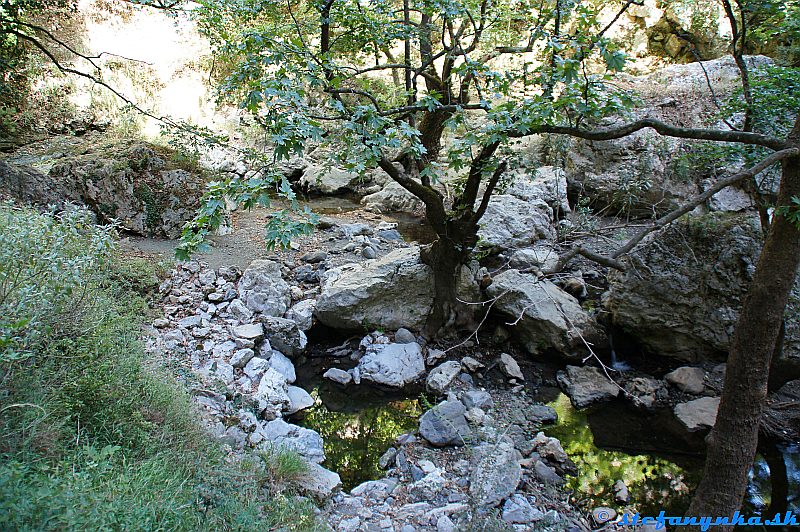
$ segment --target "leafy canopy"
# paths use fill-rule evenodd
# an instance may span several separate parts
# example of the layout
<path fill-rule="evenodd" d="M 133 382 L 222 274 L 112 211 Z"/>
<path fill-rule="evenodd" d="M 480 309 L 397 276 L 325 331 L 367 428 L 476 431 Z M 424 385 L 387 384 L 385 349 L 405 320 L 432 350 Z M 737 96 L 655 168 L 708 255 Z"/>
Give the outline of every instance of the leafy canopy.
<path fill-rule="evenodd" d="M 612 74 L 625 66 L 625 55 L 603 35 L 608 28 L 598 22 L 599 8 L 590 2 L 559 1 L 409 0 L 407 11 L 398 0 L 290 0 L 286 3 L 261 0 L 203 0 L 193 13 L 203 31 L 211 40 L 226 74 L 219 84 L 219 100 L 238 104 L 266 131 L 274 162 L 302 155 L 310 145 L 329 155 L 329 163 L 360 174 L 390 160 L 402 165 L 407 176 L 430 188 L 447 169 L 457 173 L 474 166 L 482 149 L 508 145 L 511 137 L 532 133 L 543 124 L 581 126 L 626 109 L 630 102 L 628 95 L 609 84 Z M 207 213 L 188 227 L 183 244 L 187 253 L 197 248 L 208 230 L 217 224 L 220 210 Z M 242 182 L 225 183 L 209 198 L 213 208 L 230 189 L 237 194 Z M 498 164 L 481 160 L 481 175 L 489 175 Z M 273 171 L 268 181 L 275 188 L 283 187 L 283 180 Z M 450 139 L 444 152 L 440 148 L 444 136 Z"/>

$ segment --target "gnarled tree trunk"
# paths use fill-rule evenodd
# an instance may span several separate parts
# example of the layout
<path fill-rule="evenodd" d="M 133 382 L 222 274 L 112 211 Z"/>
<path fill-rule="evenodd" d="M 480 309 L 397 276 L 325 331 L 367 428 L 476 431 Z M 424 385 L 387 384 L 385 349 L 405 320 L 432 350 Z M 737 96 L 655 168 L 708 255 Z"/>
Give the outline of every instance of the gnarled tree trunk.
<path fill-rule="evenodd" d="M 434 285 L 434 302 L 423 333 L 428 338 L 435 337 L 444 330 L 449 330 L 469 324 L 471 320 L 471 314 L 464 304 L 459 302 L 457 289 L 462 266 L 468 262 L 471 253 L 477 241 L 477 225 L 465 220 L 444 222 L 445 230 L 438 235 L 438 239 L 429 247 L 424 249 L 421 257 L 423 262 L 432 268 Z"/>

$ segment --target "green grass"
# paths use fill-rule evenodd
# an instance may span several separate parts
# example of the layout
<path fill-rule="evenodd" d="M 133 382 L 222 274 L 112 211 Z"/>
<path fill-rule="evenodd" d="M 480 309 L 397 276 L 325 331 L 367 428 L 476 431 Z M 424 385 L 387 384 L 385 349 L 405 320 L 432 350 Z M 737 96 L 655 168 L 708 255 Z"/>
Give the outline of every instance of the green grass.
<path fill-rule="evenodd" d="M 0 530 L 268 530 L 279 526 L 287 530 L 308 530 L 317 528 L 311 507 L 294 496 L 291 481 L 304 471 L 302 461 L 295 455 L 279 453 L 243 461 L 230 460 L 219 445 L 208 438 L 197 421 L 187 392 L 156 361 L 148 358 L 139 339 L 141 322 L 149 313 L 146 296 L 157 287 L 159 266 L 115 255 L 108 265 L 77 281 L 77 289 L 54 293 L 52 320 L 31 323 L 70 323 L 67 329 L 49 326 L 44 331 L 14 330 L 13 335 L 26 340 L 0 345 Z M 4 293 L 11 261 L 0 262 L 0 315 L 16 300 L 14 292 Z M 17 247 L 19 256 L 37 245 L 13 236 L 3 241 Z M 16 221 L 43 216 L 27 210 L 19 210 Z M 72 245 L 64 254 L 92 253 Z M 25 348 L 24 356 L 7 356 L 11 349 Z M 41 280 L 34 274 L 21 294 Z M 0 209 L 18 209 L 3 203 Z"/>

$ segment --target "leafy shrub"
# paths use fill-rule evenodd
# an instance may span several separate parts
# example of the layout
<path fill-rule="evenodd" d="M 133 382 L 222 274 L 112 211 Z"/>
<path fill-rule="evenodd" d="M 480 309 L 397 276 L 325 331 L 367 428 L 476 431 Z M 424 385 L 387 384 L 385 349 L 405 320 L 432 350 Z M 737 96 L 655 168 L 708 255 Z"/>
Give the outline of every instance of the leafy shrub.
<path fill-rule="evenodd" d="M 107 268 L 113 247 L 111 230 L 95 227 L 87 210 L 69 209 L 57 216 L 42 216 L 29 209 L 6 203 L 0 205 L 0 321 L 0 363 L 30 356 L 30 348 L 45 334 L 57 336 L 69 332 L 70 326 L 81 319 L 74 314 L 85 310 L 87 290 Z"/>
<path fill-rule="evenodd" d="M 0 316 L 4 316 L 0 371 L 0 530 L 241 530 L 272 529 L 279 525 L 288 530 L 307 530 L 316 527 L 312 512 L 293 498 L 290 482 L 298 472 L 298 457 L 286 454 L 241 462 L 231 461 L 217 444 L 208 439 L 195 417 L 187 392 L 146 355 L 139 338 L 147 307 L 145 296 L 157 286 L 159 267 L 142 260 L 131 260 L 116 253 L 111 229 L 97 228 L 84 211 L 70 210 L 59 215 L 43 214 L 7 203 L 0 205 Z"/>

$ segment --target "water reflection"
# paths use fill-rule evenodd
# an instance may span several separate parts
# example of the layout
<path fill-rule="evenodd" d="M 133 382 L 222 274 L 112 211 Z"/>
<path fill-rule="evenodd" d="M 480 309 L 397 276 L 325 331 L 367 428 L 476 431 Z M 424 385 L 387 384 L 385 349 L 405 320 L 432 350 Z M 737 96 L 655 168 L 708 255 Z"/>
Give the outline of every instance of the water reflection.
<path fill-rule="evenodd" d="M 379 478 L 383 475 L 378 466 L 378 460 L 399 435 L 416 429 L 422 410 L 418 400 L 400 397 L 363 385 L 358 387 L 342 388 L 330 383 L 319 383 L 311 392 L 318 405 L 306 411 L 299 424 L 318 431 L 323 438 L 326 456 L 324 466 L 339 473 L 345 490 L 349 490 L 364 481 Z"/>
<path fill-rule="evenodd" d="M 545 429 L 546 434 L 560 439 L 564 448 L 578 467 L 579 475 L 567 478 L 567 486 L 573 490 L 576 502 L 586 508 L 601 506 L 620 507 L 615 501 L 612 486 L 618 478 L 624 481 L 631 494 L 631 506 L 643 515 L 656 515 L 663 509 L 667 515 L 684 515 L 703 472 L 702 437 L 688 436 L 677 428 L 669 411 L 646 415 L 635 412 L 620 403 L 609 403 L 584 411 L 576 410 L 565 395 L 560 393 L 548 404 L 558 412 L 559 420 L 556 425 Z M 743 510 L 747 515 L 762 514 L 769 516 L 788 510 L 800 511 L 800 455 L 798 446 L 778 447 L 762 442 L 754 464 Z"/>
<path fill-rule="evenodd" d="M 577 502 L 589 508 L 603 505 L 617 507 L 612 489 L 614 481 L 622 479 L 631 493 L 631 505 L 644 515 L 656 515 L 662 510 L 682 515 L 691 497 L 691 490 L 698 482 L 703 460 L 690 456 L 686 456 L 628 452 L 601 448 L 595 445 L 596 434 L 586 412 L 574 409 L 567 396 L 560 394 L 549 405 L 557 411 L 559 418 L 557 425 L 545 429 L 546 434 L 560 439 L 565 450 L 578 467 L 579 475 L 567 478 L 567 484 L 574 492 Z M 626 441 L 632 445 L 638 440 L 636 427 L 625 426 L 624 416 L 619 416 L 616 423 L 606 423 L 597 427 L 615 435 L 615 441 Z M 650 433 L 658 432 L 658 424 L 650 424 Z"/>

